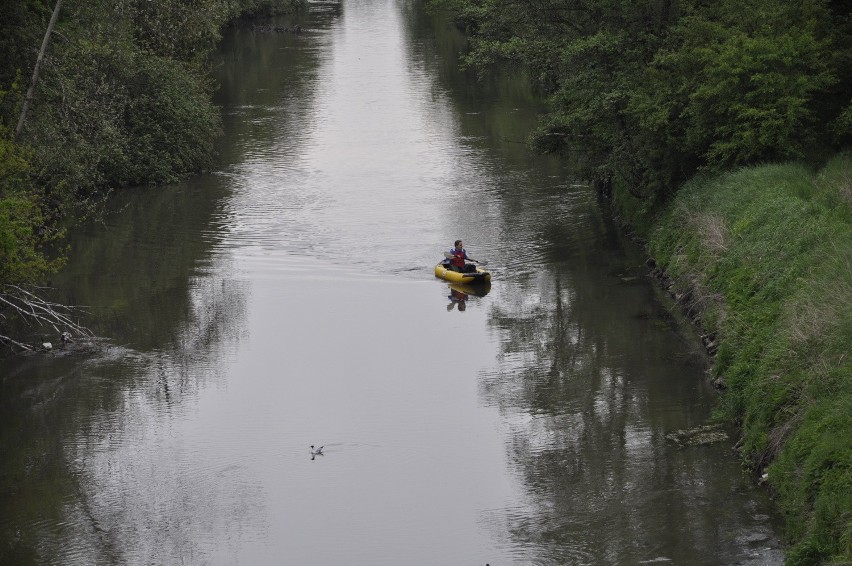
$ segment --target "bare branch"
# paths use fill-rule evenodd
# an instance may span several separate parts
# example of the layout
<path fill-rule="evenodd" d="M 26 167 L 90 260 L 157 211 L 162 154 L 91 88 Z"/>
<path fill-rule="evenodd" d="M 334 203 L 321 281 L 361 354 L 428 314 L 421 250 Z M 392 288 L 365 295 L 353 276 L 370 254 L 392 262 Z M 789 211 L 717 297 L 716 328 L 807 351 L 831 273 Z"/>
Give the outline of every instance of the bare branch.
<path fill-rule="evenodd" d="M 27 345 L 17 341 L 7 336 L 0 335 L 0 343 L 9 344 L 20 348 L 26 351 L 33 351 L 33 348 Z"/>
<path fill-rule="evenodd" d="M 38 291 L 48 290 L 43 288 L 29 290 L 16 285 L 4 285 L 0 291 L 0 317 L 7 320 L 6 311 L 13 317 L 23 322 L 28 326 L 49 327 L 58 333 L 67 332 L 72 335 L 93 337 L 94 335 L 89 329 L 75 322 L 72 318 L 74 314 L 85 312 L 81 307 L 65 305 L 50 301 L 41 296 Z M 0 342 L 10 344 L 28 350 L 32 349 L 8 336 L 0 335 Z"/>

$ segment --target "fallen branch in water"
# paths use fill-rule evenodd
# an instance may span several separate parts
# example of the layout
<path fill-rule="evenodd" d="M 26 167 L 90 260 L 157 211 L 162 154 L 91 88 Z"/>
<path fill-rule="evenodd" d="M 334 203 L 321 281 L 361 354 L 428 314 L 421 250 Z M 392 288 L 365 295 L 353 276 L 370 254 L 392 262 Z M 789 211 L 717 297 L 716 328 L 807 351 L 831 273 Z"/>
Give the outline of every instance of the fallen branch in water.
<path fill-rule="evenodd" d="M 16 285 L 5 285 L 0 292 L 0 320 L 5 321 L 11 317 L 23 322 L 29 327 L 51 327 L 56 333 L 72 335 L 93 337 L 94 335 L 89 329 L 79 324 L 72 319 L 72 315 L 84 312 L 81 307 L 65 305 L 49 301 L 37 292 L 46 288 L 35 288 L 31 291 Z M 32 351 L 33 347 L 11 337 L 0 334 L 0 343 L 9 345 L 27 351 Z"/>
<path fill-rule="evenodd" d="M 17 341 L 9 337 L 4 335 L 0 335 L 0 343 L 18 347 L 19 348 L 24 351 L 33 351 L 32 347 L 23 343 Z"/>

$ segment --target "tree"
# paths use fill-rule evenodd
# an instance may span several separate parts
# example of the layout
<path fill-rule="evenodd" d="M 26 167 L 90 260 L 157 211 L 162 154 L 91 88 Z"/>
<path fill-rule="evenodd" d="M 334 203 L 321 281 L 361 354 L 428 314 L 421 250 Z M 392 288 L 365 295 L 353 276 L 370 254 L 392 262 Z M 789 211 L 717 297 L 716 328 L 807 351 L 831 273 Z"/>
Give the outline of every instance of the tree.
<path fill-rule="evenodd" d="M 15 137 L 20 135 L 33 94 L 33 92 L 37 84 L 42 61 L 59 14 L 60 9 L 62 4 L 62 0 L 57 0 L 40 49 L 38 55 L 33 72 L 30 86 L 25 97 L 19 120 L 15 132 Z"/>
<path fill-rule="evenodd" d="M 484 70 L 496 60 L 524 66 L 550 99 L 550 110 L 531 137 L 532 146 L 540 152 L 573 155 L 588 179 L 612 179 L 649 205 L 669 197 L 699 169 L 718 169 L 758 162 L 818 156 L 850 139 L 847 129 L 852 52 L 849 9 L 823 0 L 808 0 L 792 3 L 779 0 L 726 0 L 710 3 L 694 0 L 485 0 L 435 0 L 435 5 L 452 9 L 458 22 L 471 36 L 471 48 L 463 63 Z"/>

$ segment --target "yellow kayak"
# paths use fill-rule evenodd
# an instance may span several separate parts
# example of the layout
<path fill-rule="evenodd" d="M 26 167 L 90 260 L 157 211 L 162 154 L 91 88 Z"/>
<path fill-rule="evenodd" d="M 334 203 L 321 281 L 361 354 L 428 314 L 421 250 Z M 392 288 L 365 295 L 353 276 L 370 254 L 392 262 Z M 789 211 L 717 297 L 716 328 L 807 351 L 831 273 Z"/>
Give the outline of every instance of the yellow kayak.
<path fill-rule="evenodd" d="M 454 271 L 447 268 L 442 262 L 435 266 L 435 276 L 450 282 L 468 285 L 482 285 L 491 283 L 491 274 L 478 266 L 476 272 L 463 273 Z"/>

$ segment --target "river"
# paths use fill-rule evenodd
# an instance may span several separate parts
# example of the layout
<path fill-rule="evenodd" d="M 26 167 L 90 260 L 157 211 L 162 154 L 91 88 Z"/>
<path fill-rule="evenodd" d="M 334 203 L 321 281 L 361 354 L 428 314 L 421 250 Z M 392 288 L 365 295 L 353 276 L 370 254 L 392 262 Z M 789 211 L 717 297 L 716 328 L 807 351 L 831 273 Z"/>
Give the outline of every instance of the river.
<path fill-rule="evenodd" d="M 530 155 L 522 143 L 539 107 L 520 77 L 490 77 L 483 81 L 457 69 L 458 34 L 411 3 L 388 0 L 311 3 L 309 13 L 277 25 L 302 25 L 302 34 L 229 30 L 216 73 L 226 123 L 216 170 L 168 187 L 132 189 L 115 195 L 104 218 L 73 233 L 69 265 L 53 282 L 71 303 L 88 307 L 85 323 L 105 339 L 1 363 L 0 562 L 11 564 L 236 564 L 387 565 L 526 564 L 782 564 L 777 519 L 766 494 L 754 486 L 731 448 L 734 441 L 681 449 L 665 435 L 706 423 L 718 395 L 706 383 L 707 362 L 695 335 L 648 278 L 642 251 L 621 235 L 592 191 L 574 178 L 569 164 Z M 487 260 L 495 279 L 488 293 L 459 295 L 432 275 L 434 264 L 461 237 L 471 256 Z"/>

